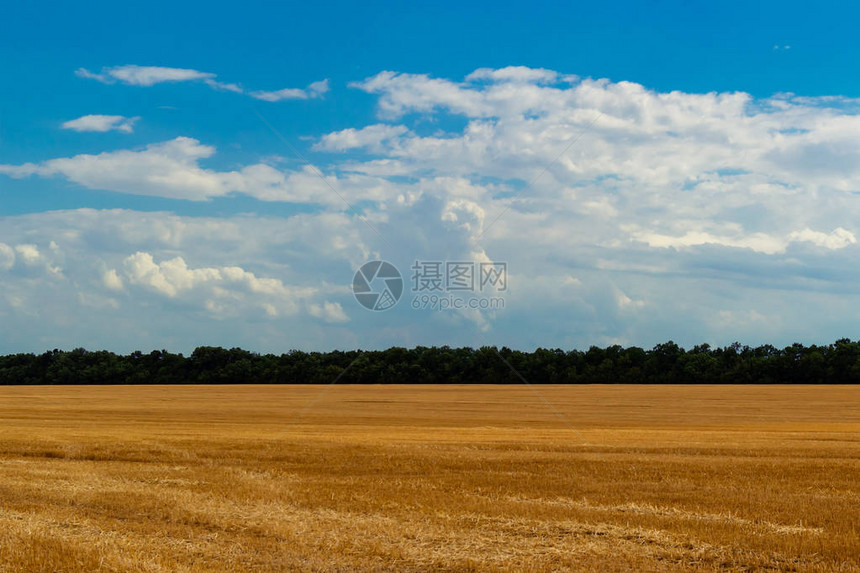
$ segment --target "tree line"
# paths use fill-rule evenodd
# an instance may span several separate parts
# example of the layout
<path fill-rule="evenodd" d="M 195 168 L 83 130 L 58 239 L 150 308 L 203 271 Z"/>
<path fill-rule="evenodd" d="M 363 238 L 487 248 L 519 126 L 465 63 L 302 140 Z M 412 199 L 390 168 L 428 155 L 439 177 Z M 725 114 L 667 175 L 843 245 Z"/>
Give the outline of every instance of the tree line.
<path fill-rule="evenodd" d="M 493 347 L 467 348 L 436 347 L 394 348 L 377 351 L 306 352 L 294 350 L 284 354 L 259 354 L 238 348 L 198 347 L 188 356 L 161 350 L 120 355 L 108 351 L 54 350 L 39 354 L 13 354 L 0 357 L 0 385 L 149 384 L 390 384 L 514 384 L 526 382 L 533 384 L 716 384 L 791 384 L 860 383 L 860 342 L 842 339 L 826 346 L 794 344 L 781 349 L 770 345 L 751 347 L 736 343 L 722 348 L 702 344 L 687 350 L 670 341 L 647 350 L 633 346 L 592 347 L 586 350 L 539 349 L 529 352 Z"/>

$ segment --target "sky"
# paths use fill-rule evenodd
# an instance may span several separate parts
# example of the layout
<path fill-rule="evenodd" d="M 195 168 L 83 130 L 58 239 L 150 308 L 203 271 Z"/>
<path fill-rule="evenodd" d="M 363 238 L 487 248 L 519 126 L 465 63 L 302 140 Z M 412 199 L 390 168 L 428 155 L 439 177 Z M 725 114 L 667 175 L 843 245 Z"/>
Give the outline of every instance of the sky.
<path fill-rule="evenodd" d="M 39 1 L 5 4 L 0 13 L 0 291 L 0 354 L 75 348 L 188 352 L 199 345 L 240 346 L 260 353 L 424 345 L 578 348 L 616 344 L 648 347 L 670 340 L 687 345 L 824 343 L 857 336 L 860 220 L 860 39 L 855 30 L 860 8 L 852 3 L 654 1 L 574 4 L 539 2 L 194 3 L 134 2 L 59 6 Z M 357 270 L 370 261 L 389 261 L 402 275 L 403 290 L 392 309 L 368 310 L 355 295 Z M 467 267 L 474 273 L 471 289 L 457 288 L 449 272 Z M 484 269 L 504 269 L 504 282 L 478 287 Z M 392 283 L 370 275 L 366 286 L 378 294 Z M 437 284 L 428 273 L 435 267 L 444 275 Z"/>

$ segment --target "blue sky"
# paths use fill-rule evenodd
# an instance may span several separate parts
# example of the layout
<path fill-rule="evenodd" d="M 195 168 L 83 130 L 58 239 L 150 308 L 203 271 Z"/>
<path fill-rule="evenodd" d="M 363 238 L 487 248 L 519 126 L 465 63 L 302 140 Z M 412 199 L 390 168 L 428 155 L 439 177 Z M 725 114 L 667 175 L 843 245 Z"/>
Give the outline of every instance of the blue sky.
<path fill-rule="evenodd" d="M 616 343 L 648 346 L 670 339 L 686 344 L 823 342 L 854 334 L 859 308 L 856 291 L 858 152 L 857 8 L 853 3 L 729 2 L 657 2 L 569 5 L 558 3 L 252 3 L 246 6 L 166 3 L 90 3 L 86 7 L 35 2 L 4 6 L 0 20 L 0 53 L 6 66 L 0 97 L 0 319 L 4 324 L 0 353 L 83 346 L 121 351 L 156 348 L 184 351 L 205 343 L 268 351 L 426 344 L 576 347 Z M 352 272 L 375 257 L 393 261 L 405 274 L 416 259 L 508 263 L 511 284 L 501 311 L 415 311 L 407 297 L 391 311 L 367 312 L 351 297 Z"/>

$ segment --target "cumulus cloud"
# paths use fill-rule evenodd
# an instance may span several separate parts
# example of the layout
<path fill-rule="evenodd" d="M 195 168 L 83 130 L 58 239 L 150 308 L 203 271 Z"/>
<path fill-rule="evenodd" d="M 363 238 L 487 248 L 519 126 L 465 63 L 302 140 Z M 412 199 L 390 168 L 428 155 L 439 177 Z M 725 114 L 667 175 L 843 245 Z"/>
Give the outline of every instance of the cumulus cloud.
<path fill-rule="evenodd" d="M 35 244 L 43 258 L 60 257 L 46 247 L 52 239 L 64 250 L 81 241 L 100 256 L 89 265 L 96 295 L 117 300 L 121 314 L 132 299 L 225 320 L 241 309 L 262 321 L 291 316 L 309 333 L 318 325 L 339 325 L 337 344 L 359 345 L 378 317 L 355 314 L 347 284 L 360 263 L 381 257 L 396 263 L 406 275 L 413 260 L 487 260 L 508 262 L 510 289 L 504 311 L 430 315 L 412 312 L 407 300 L 386 316 L 393 322 L 378 344 L 477 344 L 580 346 L 617 343 L 649 344 L 671 338 L 683 343 L 835 338 L 859 318 L 845 306 L 855 307 L 858 205 L 855 194 L 860 188 L 860 104 L 843 97 L 808 98 L 787 93 L 759 99 L 745 93 L 658 92 L 632 82 L 576 77 L 549 70 L 514 67 L 477 70 L 460 80 L 386 71 L 350 85 L 377 97 L 380 120 L 315 137 L 318 166 L 283 169 L 276 163 L 224 164 L 213 146 L 184 137 L 143 147 L 0 167 L 8 177 L 59 176 L 89 188 L 193 200 L 241 194 L 263 201 L 284 201 L 313 208 L 284 219 L 251 216 L 226 220 L 131 213 L 76 212 L 65 219 L 5 219 L 0 241 L 10 246 L 11 256 L 0 247 L 0 268 L 9 267 L 4 276 L 37 271 L 46 263 L 27 268 L 15 245 Z M 8 232 L 29 224 L 54 230 L 55 236 Z M 383 237 L 370 232 L 349 207 L 353 204 Z M 76 266 L 66 264 L 63 271 L 83 285 Z M 28 294 L 23 287 L 14 296 L 25 308 Z M 246 332 L 241 340 L 261 340 Z"/>
<path fill-rule="evenodd" d="M 385 71 L 352 86 L 379 95 L 379 114 L 392 120 L 409 113 L 434 114 L 445 112 L 465 116 L 469 120 L 462 132 L 422 135 L 391 125 L 339 131 L 323 137 L 317 148 L 334 150 L 365 146 L 387 159 L 349 165 L 350 169 L 393 177 L 406 173 L 456 174 L 476 181 L 491 177 L 515 187 L 516 179 L 530 183 L 528 192 L 508 202 L 501 196 L 497 210 L 542 212 L 546 220 L 556 213 L 617 219 L 613 227 L 622 237 L 626 229 L 637 228 L 637 239 L 647 235 L 652 246 L 717 244 L 769 253 L 783 252 L 789 242 L 803 240 L 823 245 L 798 231 L 828 223 L 808 220 L 813 213 L 831 212 L 839 219 L 835 227 L 849 222 L 838 213 L 860 184 L 860 149 L 853 134 L 860 123 L 855 106 L 783 94 L 759 101 L 744 93 L 685 94 L 680 92 L 658 93 L 635 83 L 573 78 L 544 70 L 506 68 L 499 70 L 479 69 L 462 82 Z M 795 206 L 806 202 L 808 210 L 788 209 L 787 196 Z M 652 214 L 647 221 L 639 218 L 639 212 Z M 825 244 L 849 244 L 837 238 Z M 756 221 L 746 220 L 757 211 Z M 730 225 L 731 233 L 719 230 Z"/>
<path fill-rule="evenodd" d="M 8 273 L 5 278 L 6 283 L 13 280 L 17 277 L 26 277 L 28 281 L 40 276 L 52 280 L 64 279 L 62 264 L 63 258 L 59 253 L 59 247 L 52 241 L 41 251 L 39 244 L 10 241 L 10 245 L 0 241 L 0 270 Z M 19 237 L 19 241 L 25 237 Z"/>
<path fill-rule="evenodd" d="M 468 89 L 458 83 L 443 79 L 433 78 L 425 74 L 404 74 L 384 70 L 375 76 L 359 82 L 354 82 L 349 85 L 369 93 L 380 95 L 379 107 L 383 115 L 394 118 L 399 117 L 408 112 L 432 112 L 437 109 L 442 108 L 473 117 L 480 117 L 491 114 L 492 109 L 477 90 Z"/>
<path fill-rule="evenodd" d="M 321 318 L 327 322 L 334 323 L 348 322 L 349 320 L 340 303 L 334 303 L 327 301 L 320 305 L 318 304 L 313 304 L 309 306 L 309 311 L 311 315 L 316 317 Z"/>
<path fill-rule="evenodd" d="M 149 252 L 137 252 L 124 259 L 123 266 L 125 279 L 132 285 L 146 288 L 169 299 L 185 299 L 194 302 L 201 302 L 204 309 L 217 316 L 240 315 L 249 308 L 259 308 L 269 317 L 292 316 L 304 311 L 311 316 L 333 324 L 350 321 L 340 303 L 328 301 L 312 302 L 320 293 L 318 288 L 289 286 L 279 279 L 260 277 L 238 266 L 206 267 L 190 268 L 182 256 L 157 262 Z"/>
<path fill-rule="evenodd" d="M 7 270 L 11 269 L 14 265 L 16 259 L 14 250 L 8 245 L 4 243 L 0 243 L 0 270 Z"/>
<path fill-rule="evenodd" d="M 377 124 L 358 129 L 351 128 L 327 134 L 313 148 L 319 151 L 344 151 L 354 149 L 364 148 L 374 152 L 383 151 L 382 142 L 388 142 L 409 132 L 405 126 L 395 125 Z"/>
<path fill-rule="evenodd" d="M 18 257 L 25 265 L 33 265 L 39 263 L 42 257 L 37 246 L 33 244 L 22 244 L 15 247 Z"/>
<path fill-rule="evenodd" d="M 62 124 L 62 129 L 68 129 L 80 132 L 98 132 L 119 131 L 125 133 L 133 133 L 133 124 L 141 118 L 137 117 L 129 117 L 114 115 L 86 115 L 76 119 L 67 121 Z"/>
<path fill-rule="evenodd" d="M 168 213 L 81 209 L 5 217 L 0 228 L 0 313 L 7 328 L 22 333 L 43 332 L 29 341 L 31 349 L 80 345 L 128 350 L 140 347 L 163 347 L 178 333 L 172 347 L 184 351 L 205 343 L 231 344 L 282 352 L 295 348 L 309 348 L 350 334 L 324 330 L 348 325 L 357 306 L 346 306 L 353 299 L 348 287 L 355 265 L 372 255 L 359 229 L 340 213 L 304 214 L 289 218 L 240 216 L 230 218 L 182 217 Z M 0 339 L 0 351 L 12 349 L 13 338 Z M 63 262 L 65 275 L 51 271 Z"/>
<path fill-rule="evenodd" d="M 115 269 L 111 269 L 104 272 L 102 276 L 102 281 L 105 287 L 110 290 L 117 291 L 121 291 L 124 289 L 124 285 L 123 281 L 120 277 Z"/>

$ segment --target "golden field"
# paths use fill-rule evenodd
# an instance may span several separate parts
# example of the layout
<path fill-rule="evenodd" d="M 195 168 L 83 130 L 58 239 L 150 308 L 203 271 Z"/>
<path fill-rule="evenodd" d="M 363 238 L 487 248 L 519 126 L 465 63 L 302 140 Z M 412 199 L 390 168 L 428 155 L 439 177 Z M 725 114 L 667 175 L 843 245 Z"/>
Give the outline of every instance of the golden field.
<path fill-rule="evenodd" d="M 0 387 L 0 571 L 651 571 L 860 571 L 860 387 L 758 386 L 615 386 L 533 387 L 523 386 L 270 386 Z"/>

